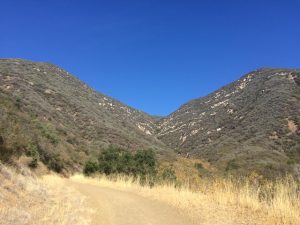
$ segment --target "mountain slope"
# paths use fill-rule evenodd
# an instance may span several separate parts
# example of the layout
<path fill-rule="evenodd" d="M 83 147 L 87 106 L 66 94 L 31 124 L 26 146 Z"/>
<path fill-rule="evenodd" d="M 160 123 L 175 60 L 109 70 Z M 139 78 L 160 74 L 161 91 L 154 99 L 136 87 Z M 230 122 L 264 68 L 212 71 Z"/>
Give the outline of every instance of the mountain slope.
<path fill-rule="evenodd" d="M 38 63 L 16 59 L 1 59 L 0 65 L 0 158 L 3 162 L 13 155 L 27 154 L 32 157 L 37 157 L 52 169 L 59 172 L 64 169 L 79 170 L 86 159 L 96 157 L 101 149 L 109 145 L 116 145 L 130 150 L 151 148 L 155 150 L 159 157 L 173 161 L 175 157 L 175 152 L 184 157 L 204 158 L 223 171 L 243 173 L 254 171 L 268 175 L 276 171 L 280 173 L 290 172 L 300 175 L 300 70 L 278 69 L 262 69 L 251 72 L 237 81 L 230 84 L 205 97 L 193 100 L 185 104 L 169 116 L 162 118 L 154 117 L 125 105 L 118 101 L 95 91 L 65 71 L 53 65 L 46 63 Z"/>
<path fill-rule="evenodd" d="M 129 107 L 120 102 L 95 91 L 65 71 L 53 65 L 46 63 L 37 63 L 23 60 L 11 59 L 1 59 L 0 64 L 0 96 L 1 102 L 0 115 L 0 135 L 7 148 L 16 149 L 20 152 L 37 149 L 43 161 L 52 164 L 53 158 L 61 164 L 65 164 L 71 167 L 81 163 L 90 155 L 96 156 L 101 148 L 110 145 L 116 145 L 127 149 L 152 148 L 160 155 L 168 155 L 168 150 L 162 142 L 156 139 L 154 135 L 156 118 L 150 116 L 142 112 Z"/>
<path fill-rule="evenodd" d="M 285 171 L 287 164 L 296 164 L 299 170 L 300 156 L 300 139 L 299 135 L 300 115 L 300 70 L 276 69 L 260 69 L 244 76 L 239 80 L 205 97 L 190 101 L 159 123 L 159 129 L 158 138 L 181 153 L 197 157 L 201 156 L 228 170 L 240 168 L 244 170 L 253 169 L 271 170 L 276 169 Z"/>

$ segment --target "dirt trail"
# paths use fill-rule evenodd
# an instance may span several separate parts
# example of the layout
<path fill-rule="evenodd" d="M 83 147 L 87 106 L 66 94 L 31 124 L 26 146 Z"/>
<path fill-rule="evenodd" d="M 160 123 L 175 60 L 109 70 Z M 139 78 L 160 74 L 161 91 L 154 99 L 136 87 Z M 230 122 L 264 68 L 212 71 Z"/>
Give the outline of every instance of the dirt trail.
<path fill-rule="evenodd" d="M 127 192 L 91 184 L 82 183 L 71 180 L 67 183 L 87 197 L 87 203 L 95 212 L 92 218 L 92 225 L 189 225 L 193 223 L 186 217 L 179 212 L 178 209 L 172 207 L 164 203 L 146 198 L 134 193 Z"/>

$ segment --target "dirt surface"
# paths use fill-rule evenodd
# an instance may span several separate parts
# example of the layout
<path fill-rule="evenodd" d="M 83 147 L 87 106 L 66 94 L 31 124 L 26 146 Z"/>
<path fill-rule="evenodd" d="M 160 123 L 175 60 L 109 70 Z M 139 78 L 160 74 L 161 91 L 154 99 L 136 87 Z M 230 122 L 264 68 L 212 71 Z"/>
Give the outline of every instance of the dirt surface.
<path fill-rule="evenodd" d="M 181 214 L 179 210 L 159 201 L 157 201 L 146 198 L 134 193 L 123 191 L 91 184 L 87 184 L 69 180 L 68 184 L 83 194 L 86 198 L 87 203 L 94 211 L 91 223 L 93 225 L 186 225 L 193 224 L 189 218 Z"/>

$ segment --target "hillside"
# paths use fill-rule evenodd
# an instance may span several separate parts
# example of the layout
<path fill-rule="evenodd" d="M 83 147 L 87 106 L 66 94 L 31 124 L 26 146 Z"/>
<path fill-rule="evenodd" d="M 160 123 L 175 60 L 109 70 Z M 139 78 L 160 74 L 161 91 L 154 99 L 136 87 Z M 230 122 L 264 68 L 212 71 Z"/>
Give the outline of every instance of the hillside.
<path fill-rule="evenodd" d="M 130 150 L 145 149 L 152 148 L 160 158 L 166 159 L 170 162 L 174 161 L 176 153 L 182 157 L 203 159 L 225 172 L 237 172 L 241 174 L 253 171 L 269 176 L 274 174 L 278 175 L 288 172 L 300 175 L 300 70 L 278 69 L 262 69 L 251 72 L 237 81 L 230 84 L 205 97 L 193 100 L 185 104 L 169 116 L 161 118 L 151 116 L 93 90 L 84 83 L 62 69 L 47 63 L 40 63 L 17 59 L 1 59 L 0 65 L 0 148 L 2 161 L 10 160 L 11 155 L 17 156 L 26 154 L 32 157 L 37 155 L 40 160 L 50 168 L 58 172 L 80 170 L 87 159 L 95 158 L 104 147 L 115 145 Z"/>
<path fill-rule="evenodd" d="M 193 157 L 203 157 L 213 163 L 226 170 L 236 169 L 241 171 L 257 170 L 266 174 L 270 171 L 276 170 L 283 173 L 289 170 L 299 174 L 300 156 L 300 133 L 299 129 L 300 121 L 300 70 L 276 69 L 260 69 L 247 74 L 237 81 L 230 84 L 205 97 L 193 100 L 185 104 L 169 116 L 160 121 L 159 126 L 158 138 L 175 149 L 181 154 Z"/>
<path fill-rule="evenodd" d="M 0 64 L 0 145 L 8 154 L 13 150 L 15 155 L 27 152 L 37 151 L 42 161 L 50 167 L 58 171 L 69 168 L 75 169 L 80 168 L 82 163 L 88 158 L 97 156 L 100 150 L 106 146 L 113 145 L 133 150 L 153 148 L 159 156 L 170 158 L 174 154 L 160 141 L 154 136 L 156 119 L 142 112 L 129 107 L 116 100 L 95 91 L 65 71 L 53 65 L 46 63 L 38 63 L 15 59 L 1 59 Z"/>

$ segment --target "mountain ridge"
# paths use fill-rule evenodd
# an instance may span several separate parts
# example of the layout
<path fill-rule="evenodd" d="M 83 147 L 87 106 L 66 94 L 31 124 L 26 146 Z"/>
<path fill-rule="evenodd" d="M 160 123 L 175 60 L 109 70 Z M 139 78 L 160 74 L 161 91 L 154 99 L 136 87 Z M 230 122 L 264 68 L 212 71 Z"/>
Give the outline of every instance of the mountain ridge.
<path fill-rule="evenodd" d="M 52 152 L 66 164 L 75 162 L 80 166 L 83 160 L 96 155 L 104 147 L 113 144 L 127 149 L 152 148 L 160 155 L 166 158 L 175 158 L 175 153 L 187 157 L 201 157 L 227 171 L 234 169 L 241 172 L 249 170 L 257 170 L 262 173 L 266 170 L 284 171 L 289 170 L 298 173 L 300 162 L 299 137 L 300 111 L 300 69 L 262 68 L 253 71 L 243 76 L 238 80 L 222 87 L 206 96 L 191 100 L 169 115 L 164 117 L 153 116 L 128 106 L 117 100 L 96 91 L 83 82 L 62 69 L 48 63 L 27 61 L 19 59 L 0 59 L 0 99 L 8 99 L 10 106 L 2 104 L 2 124 L 9 115 L 13 114 L 15 118 L 22 118 L 19 114 L 25 117 L 30 126 L 21 128 L 27 131 L 33 129 L 36 133 L 41 132 L 43 137 L 33 137 L 28 134 L 26 141 L 17 148 L 26 150 L 32 142 L 36 144 L 45 162 L 49 163 L 44 155 L 48 152 Z M 46 132 L 55 133 L 59 142 L 55 144 L 60 150 L 54 151 L 51 136 Z M 3 125 L 0 134 L 4 140 L 10 139 L 8 134 Z M 6 110 L 15 107 L 12 113 Z"/>

